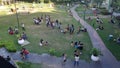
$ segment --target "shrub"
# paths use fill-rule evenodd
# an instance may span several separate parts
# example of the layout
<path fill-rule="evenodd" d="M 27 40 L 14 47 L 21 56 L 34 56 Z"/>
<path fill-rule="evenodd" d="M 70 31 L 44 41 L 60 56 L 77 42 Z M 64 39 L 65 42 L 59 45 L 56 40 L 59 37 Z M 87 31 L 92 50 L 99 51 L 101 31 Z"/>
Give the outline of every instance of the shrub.
<path fill-rule="evenodd" d="M 51 55 L 55 55 L 55 51 L 56 52 L 54 48 L 50 48 L 49 53 Z"/>
<path fill-rule="evenodd" d="M 120 16 L 116 16 L 116 19 L 120 21 Z"/>
<path fill-rule="evenodd" d="M 108 12 L 108 10 L 104 9 L 100 9 L 100 13 L 103 15 L 110 15 L 112 13 Z"/>
<path fill-rule="evenodd" d="M 4 42 L 2 41 L 0 41 L 0 47 L 3 47 L 4 46 Z"/>
<path fill-rule="evenodd" d="M 27 62 L 28 63 L 22 62 L 17 62 L 17 64 L 19 67 L 17 68 L 31 68 L 31 63 Z"/>
<path fill-rule="evenodd" d="M 98 56 L 98 55 L 102 55 L 100 51 L 101 50 L 99 50 L 96 48 L 92 48 L 91 52 L 90 50 L 91 54 L 91 55 Z"/>
<path fill-rule="evenodd" d="M 49 3 L 49 0 L 44 0 L 44 3 Z"/>
<path fill-rule="evenodd" d="M 1 41 L 0 42 L 0 47 L 4 47 L 10 52 L 16 52 L 17 50 L 13 41 L 7 41 L 3 40 Z"/>
<path fill-rule="evenodd" d="M 10 52 L 16 52 L 17 50 L 15 45 L 14 42 L 10 41 L 6 41 L 5 46 L 6 49 Z"/>

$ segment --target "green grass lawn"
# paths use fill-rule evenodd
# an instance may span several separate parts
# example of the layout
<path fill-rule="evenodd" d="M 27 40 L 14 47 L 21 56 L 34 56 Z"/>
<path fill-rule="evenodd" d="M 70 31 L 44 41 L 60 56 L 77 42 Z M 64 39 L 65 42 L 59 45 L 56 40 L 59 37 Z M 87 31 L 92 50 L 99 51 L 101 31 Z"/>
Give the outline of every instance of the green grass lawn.
<path fill-rule="evenodd" d="M 108 39 L 109 34 L 113 34 L 114 38 L 117 38 L 120 34 L 120 30 L 118 26 L 118 23 L 114 24 L 109 23 L 107 22 L 111 19 L 109 18 L 105 18 L 107 19 L 102 19 L 104 23 L 103 25 L 104 29 L 104 30 L 97 31 L 102 39 L 106 46 L 112 53 L 116 58 L 118 60 L 120 60 L 120 53 L 119 55 L 120 49 L 120 44 L 117 44 L 116 42 L 109 40 Z M 91 21 L 88 22 L 92 27 L 94 23 L 95 24 L 94 28 L 96 29 L 96 28 L 98 24 L 96 24 L 96 20 L 95 19 L 93 20 L 90 22 Z"/>
<path fill-rule="evenodd" d="M 20 68 L 42 68 L 42 65 L 40 64 L 35 64 L 27 62 L 17 62 L 17 64 L 19 67 Z"/>
<path fill-rule="evenodd" d="M 74 57 L 73 55 L 75 48 L 70 45 L 70 42 L 73 41 L 79 41 L 79 39 L 82 43 L 83 41 L 84 47 L 83 53 L 84 54 L 80 55 L 80 58 L 85 60 L 88 61 L 90 60 L 90 50 L 92 47 L 92 45 L 88 35 L 88 33 L 82 33 L 82 32 L 78 35 L 76 34 L 78 26 L 80 26 L 80 24 L 67 13 L 65 9 L 59 8 L 51 8 L 47 9 L 51 11 L 48 12 L 44 12 L 46 11 L 43 9 L 39 9 L 39 12 L 23 15 L 20 15 L 19 13 L 19 18 L 20 26 L 22 22 L 23 24 L 24 22 L 26 30 L 25 33 L 26 33 L 28 37 L 28 42 L 29 40 L 30 44 L 25 46 L 25 48 L 26 48 L 31 52 L 40 54 L 44 53 L 48 53 L 48 52 L 51 48 L 55 49 L 56 53 L 55 51 L 55 56 L 60 56 L 63 54 L 61 53 L 66 53 L 68 57 L 68 58 L 72 58 Z M 33 19 L 34 17 L 38 17 L 39 15 L 39 18 L 42 14 L 44 16 L 46 15 L 50 15 L 52 20 L 56 20 L 57 19 L 62 23 L 62 27 L 64 28 L 67 27 L 67 24 L 74 24 L 75 28 L 75 33 L 72 35 L 71 35 L 68 33 L 65 34 L 61 33 L 56 27 L 55 29 L 49 28 L 46 27 L 45 22 L 40 25 L 36 25 L 33 23 Z M 16 15 L 14 14 L 12 15 L 0 16 L 0 40 L 10 40 L 14 41 L 15 45 L 16 43 L 17 50 L 21 50 L 21 46 L 19 44 L 18 46 L 16 35 L 9 35 L 7 31 L 9 26 L 12 26 L 13 27 L 18 25 L 16 18 Z M 47 46 L 42 46 L 44 47 L 39 46 L 39 41 L 41 38 L 48 41 L 49 43 L 49 45 Z M 21 27 L 19 27 L 20 32 L 22 33 Z"/>
<path fill-rule="evenodd" d="M 118 38 L 116 37 L 120 36 L 120 28 L 118 27 L 118 23 L 116 20 L 116 24 L 107 23 L 110 21 L 110 18 L 107 18 L 103 19 L 102 17 L 102 19 L 104 23 L 105 24 L 101 24 L 104 28 L 104 30 L 97 31 L 100 36 L 108 49 L 109 49 L 119 62 L 120 60 L 120 53 L 119 55 L 120 49 L 120 44 L 117 44 L 116 42 L 108 40 L 108 38 L 109 34 L 113 34 L 114 38 Z M 95 19 L 90 20 L 92 21 L 86 20 L 87 22 L 88 23 L 94 28 L 96 29 L 97 28 L 99 24 L 97 24 Z M 77 8 L 76 10 L 77 12 L 84 11 L 80 9 L 83 8 L 81 6 Z M 80 17 L 84 17 L 82 16 L 79 14 Z M 94 23 L 94 27 L 93 25 Z"/>

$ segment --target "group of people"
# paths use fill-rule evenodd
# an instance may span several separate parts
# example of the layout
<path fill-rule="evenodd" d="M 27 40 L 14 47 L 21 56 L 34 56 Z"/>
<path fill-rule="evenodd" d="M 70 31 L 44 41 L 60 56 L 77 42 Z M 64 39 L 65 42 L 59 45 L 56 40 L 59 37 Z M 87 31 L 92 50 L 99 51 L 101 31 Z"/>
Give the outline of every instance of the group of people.
<path fill-rule="evenodd" d="M 41 24 L 43 20 L 43 16 L 40 17 L 34 18 L 33 17 L 34 24 L 39 25 Z"/>
<path fill-rule="evenodd" d="M 113 38 L 115 37 L 111 34 L 109 34 L 108 39 L 109 40 L 111 40 L 119 44 L 120 44 L 120 37 L 118 36 L 117 38 Z"/>
<path fill-rule="evenodd" d="M 11 35 L 20 33 L 19 32 L 18 27 L 16 25 L 14 28 L 11 26 L 8 28 L 8 33 Z M 23 31 L 24 30 L 25 32 L 25 27 L 24 23 L 21 23 L 21 27 Z"/>
<path fill-rule="evenodd" d="M 96 21 L 98 25 L 96 29 L 97 30 L 103 30 L 105 28 L 102 26 L 103 22 L 98 16 L 96 19 Z"/>
<path fill-rule="evenodd" d="M 79 58 L 78 50 L 75 50 L 74 53 L 74 64 L 73 62 L 75 68 L 77 66 L 78 68 L 79 64 L 79 62 L 80 56 Z M 62 56 L 63 62 L 62 60 L 62 65 L 65 65 L 67 61 L 67 54 L 63 53 Z"/>
<path fill-rule="evenodd" d="M 13 29 L 12 26 L 8 28 L 8 32 L 10 35 L 17 34 L 19 33 L 18 28 L 15 26 Z"/>
<path fill-rule="evenodd" d="M 61 24 L 62 26 L 61 22 L 58 21 L 60 20 L 55 19 L 57 20 L 52 20 L 50 16 L 49 15 L 45 15 L 45 19 L 46 25 L 47 27 L 51 27 L 53 30 L 56 26 L 56 28 L 61 29 Z"/>
<path fill-rule="evenodd" d="M 72 41 L 71 42 L 71 46 L 72 46 L 81 52 L 79 53 L 82 54 L 83 47 L 83 43 L 80 41 L 74 41 L 76 42 Z"/>
<path fill-rule="evenodd" d="M 70 27 L 69 23 L 65 29 L 61 28 L 61 32 L 65 34 L 68 32 L 71 34 L 73 34 L 75 29 L 73 24 L 72 23 Z"/>
<path fill-rule="evenodd" d="M 45 45 L 46 47 L 48 45 L 48 41 L 44 41 L 43 39 L 40 39 L 39 45 L 41 46 Z"/>
<path fill-rule="evenodd" d="M 28 57 L 29 52 L 26 48 L 22 48 L 21 52 L 20 53 L 22 59 L 27 59 Z"/>

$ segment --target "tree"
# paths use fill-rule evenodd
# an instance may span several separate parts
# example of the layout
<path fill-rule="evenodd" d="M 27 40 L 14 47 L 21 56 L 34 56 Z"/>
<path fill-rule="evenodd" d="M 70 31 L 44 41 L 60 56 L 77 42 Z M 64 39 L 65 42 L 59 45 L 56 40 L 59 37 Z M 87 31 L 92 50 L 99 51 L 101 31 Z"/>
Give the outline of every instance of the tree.
<path fill-rule="evenodd" d="M 93 6 L 100 7 L 100 6 L 104 0 L 91 0 L 91 5 Z"/>

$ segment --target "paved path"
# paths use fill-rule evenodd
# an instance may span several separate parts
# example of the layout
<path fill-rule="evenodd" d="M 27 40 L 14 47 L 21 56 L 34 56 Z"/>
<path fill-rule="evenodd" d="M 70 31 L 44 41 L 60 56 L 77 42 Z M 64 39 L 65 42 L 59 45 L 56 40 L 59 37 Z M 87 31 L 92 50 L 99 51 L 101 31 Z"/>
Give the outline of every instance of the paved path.
<path fill-rule="evenodd" d="M 92 42 L 93 46 L 101 50 L 101 51 L 103 55 L 104 56 L 99 57 L 101 58 L 100 64 L 98 64 L 102 67 L 100 68 L 120 68 L 120 67 L 119 63 L 111 53 L 105 46 L 105 45 L 97 33 L 94 29 L 95 28 L 93 28 L 88 24 L 87 23 L 87 22 L 83 20 L 83 19 L 79 17 L 75 10 L 75 8 L 79 6 L 80 5 L 78 5 L 74 6 L 72 9 L 71 7 L 71 11 L 73 15 L 73 16 L 76 20 L 80 21 L 81 25 L 82 24 L 86 29 L 87 27 L 88 33 Z"/>
<path fill-rule="evenodd" d="M 91 63 L 89 63 L 83 60 L 80 60 L 80 64 L 79 67 L 76 67 L 73 66 L 73 60 L 68 59 L 65 65 L 62 65 L 62 57 L 60 57 L 50 56 L 50 55 L 45 53 L 41 55 L 33 53 L 30 53 L 28 59 L 24 60 L 21 60 L 20 53 L 21 52 L 18 52 L 14 53 L 10 53 L 9 55 L 16 61 L 25 61 L 33 63 L 42 63 L 42 68 L 79 68 L 80 67 L 81 68 L 95 68 L 90 66 L 94 66 L 89 64 Z"/>

